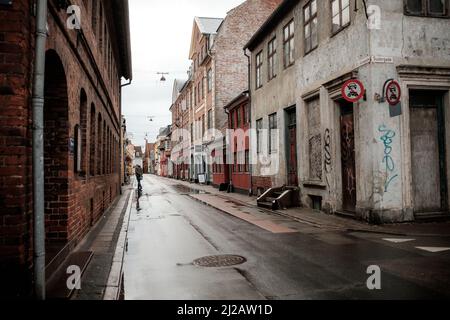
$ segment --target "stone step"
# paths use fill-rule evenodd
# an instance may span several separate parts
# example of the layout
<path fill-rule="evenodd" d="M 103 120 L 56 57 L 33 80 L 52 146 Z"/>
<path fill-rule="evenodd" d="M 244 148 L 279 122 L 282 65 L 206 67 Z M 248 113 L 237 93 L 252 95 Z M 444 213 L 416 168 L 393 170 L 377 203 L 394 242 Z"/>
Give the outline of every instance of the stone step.
<path fill-rule="evenodd" d="M 260 201 L 259 203 L 258 201 L 258 206 L 261 207 L 269 209 L 272 209 L 272 203 L 270 202 L 266 202 Z"/>

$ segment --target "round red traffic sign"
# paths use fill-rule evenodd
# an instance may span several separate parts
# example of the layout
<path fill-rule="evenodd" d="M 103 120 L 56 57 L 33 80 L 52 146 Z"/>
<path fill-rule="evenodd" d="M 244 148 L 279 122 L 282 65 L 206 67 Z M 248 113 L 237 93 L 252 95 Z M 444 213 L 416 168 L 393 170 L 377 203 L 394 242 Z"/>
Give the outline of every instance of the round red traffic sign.
<path fill-rule="evenodd" d="M 361 81 L 360 81 L 356 79 L 352 79 L 345 82 L 345 83 L 342 88 L 341 92 L 344 99 L 350 102 L 354 103 L 358 101 L 363 97 L 365 93 L 365 89 L 364 86 Z"/>
<path fill-rule="evenodd" d="M 386 94 L 386 100 L 389 104 L 389 105 L 393 106 L 397 105 L 400 101 L 401 97 L 401 88 L 398 82 L 394 80 L 387 85 Z"/>

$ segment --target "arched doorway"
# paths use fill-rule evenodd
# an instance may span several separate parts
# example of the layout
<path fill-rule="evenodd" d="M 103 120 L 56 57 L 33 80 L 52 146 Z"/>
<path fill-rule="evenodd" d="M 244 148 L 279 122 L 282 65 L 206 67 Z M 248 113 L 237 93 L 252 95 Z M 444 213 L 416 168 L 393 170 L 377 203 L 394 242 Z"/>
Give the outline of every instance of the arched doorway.
<path fill-rule="evenodd" d="M 69 218 L 68 205 L 69 201 L 68 194 L 69 152 L 70 145 L 69 134 L 68 111 L 68 97 L 66 75 L 61 61 L 57 53 L 53 50 L 49 50 L 46 54 L 44 120 L 44 142 L 45 184 L 45 202 L 46 246 L 47 255 L 50 258 L 56 254 L 64 247 L 68 240 L 68 216 Z"/>

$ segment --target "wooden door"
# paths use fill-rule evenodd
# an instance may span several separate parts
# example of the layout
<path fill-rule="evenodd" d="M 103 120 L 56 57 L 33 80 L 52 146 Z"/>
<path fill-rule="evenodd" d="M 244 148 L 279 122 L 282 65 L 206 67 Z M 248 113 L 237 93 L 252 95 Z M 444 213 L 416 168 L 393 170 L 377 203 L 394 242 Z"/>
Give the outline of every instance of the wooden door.
<path fill-rule="evenodd" d="M 342 177 L 343 210 L 349 212 L 355 212 L 356 210 L 357 199 L 356 184 L 356 174 L 355 151 L 354 117 L 352 104 L 341 102 L 341 109 L 340 129 L 341 137 L 341 153 Z"/>
<path fill-rule="evenodd" d="M 296 108 L 288 111 L 288 158 L 287 156 L 288 164 L 288 182 L 289 186 L 298 186 L 298 166 L 297 159 L 298 161 L 297 154 L 297 137 L 296 114 Z"/>
<path fill-rule="evenodd" d="M 415 213 L 436 213 L 446 211 L 448 206 L 447 201 L 447 187 L 446 170 L 444 117 L 442 103 L 442 98 L 438 92 L 424 91 L 419 90 L 410 92 L 410 123 L 411 145 L 412 180 L 413 186 L 414 208 Z"/>

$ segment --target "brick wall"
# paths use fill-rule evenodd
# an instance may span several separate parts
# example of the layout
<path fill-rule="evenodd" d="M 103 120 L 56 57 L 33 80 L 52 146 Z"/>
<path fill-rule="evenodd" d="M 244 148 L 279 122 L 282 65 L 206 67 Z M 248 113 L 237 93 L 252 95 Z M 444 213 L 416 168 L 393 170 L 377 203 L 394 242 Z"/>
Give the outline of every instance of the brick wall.
<path fill-rule="evenodd" d="M 252 188 L 253 194 L 258 196 L 260 195 L 269 189 L 272 188 L 272 178 L 268 177 L 257 176 L 253 176 L 252 179 Z"/>
<path fill-rule="evenodd" d="M 29 14 L 29 0 L 14 1 L 12 7 L 0 8 L 0 275 L 1 288 L 17 288 L 16 294 L 22 295 L 28 293 L 31 277 L 30 266 L 31 258 L 31 244 L 32 231 L 30 227 L 32 210 L 31 199 L 32 195 L 31 176 L 31 132 L 29 128 L 30 111 L 28 105 L 30 98 L 30 75 L 28 71 L 31 66 L 33 47 L 28 30 L 32 27 Z"/>
<path fill-rule="evenodd" d="M 98 40 L 91 27 L 90 8 L 81 7 L 89 19 L 83 19 L 84 40 L 80 38 L 76 31 L 65 29 L 66 12 L 53 7 L 53 2 L 49 2 L 49 37 L 47 41 L 46 85 L 44 114 L 45 122 L 45 182 L 46 246 L 47 261 L 64 247 L 69 251 L 74 248 L 87 233 L 93 224 L 98 221 L 120 192 L 119 144 L 120 140 L 120 79 L 115 55 L 99 49 Z M 0 274 L 0 296 L 26 296 L 31 294 L 32 282 L 32 228 L 33 224 L 32 181 L 32 131 L 31 96 L 32 66 L 34 18 L 30 16 L 29 0 L 17 0 L 10 6 L 0 6 Z M 69 142 L 78 139 L 81 143 L 81 169 L 76 166 L 77 154 L 69 149 Z M 103 35 L 103 43 L 114 43 L 114 38 Z M 102 120 L 99 127 L 96 120 L 99 116 Z M 77 137 L 76 130 L 82 133 Z M 98 157 L 99 161 L 92 161 Z"/>
<path fill-rule="evenodd" d="M 241 93 L 248 89 L 248 60 L 244 53 L 243 48 L 253 35 L 271 14 L 282 0 L 248 0 L 239 6 L 231 10 L 228 14 L 219 30 L 214 46 L 215 80 L 216 92 L 215 96 L 216 116 L 216 127 L 222 130 L 227 128 L 227 117 L 223 109 L 224 106 Z"/>

